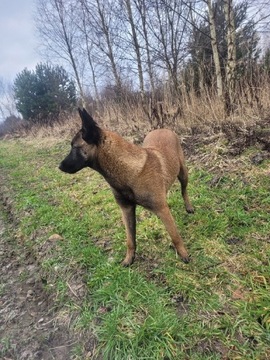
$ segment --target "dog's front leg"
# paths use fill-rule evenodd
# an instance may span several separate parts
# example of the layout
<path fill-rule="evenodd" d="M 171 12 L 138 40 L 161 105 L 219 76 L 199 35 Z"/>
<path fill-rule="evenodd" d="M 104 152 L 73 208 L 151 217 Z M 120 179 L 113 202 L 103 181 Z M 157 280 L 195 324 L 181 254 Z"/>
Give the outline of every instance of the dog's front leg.
<path fill-rule="evenodd" d="M 135 257 L 136 247 L 136 204 L 127 199 L 121 192 L 112 187 L 113 194 L 118 205 L 119 205 L 122 212 L 122 219 L 125 226 L 126 232 L 126 239 L 127 249 L 126 256 L 122 263 L 122 265 L 126 267 L 131 265 L 133 262 Z"/>
<path fill-rule="evenodd" d="M 133 204 L 129 205 L 124 205 L 119 203 L 122 212 L 122 216 L 123 222 L 125 226 L 126 232 L 126 239 L 127 249 L 126 256 L 122 263 L 123 266 L 130 266 L 133 262 L 135 257 L 136 247 L 136 217 L 135 213 L 136 209 L 136 205 Z"/>
<path fill-rule="evenodd" d="M 159 217 L 164 224 L 171 238 L 175 248 L 176 248 L 177 252 L 185 263 L 188 263 L 190 260 L 182 239 L 177 229 L 176 225 L 169 208 L 168 205 L 166 205 L 161 208 L 160 208 L 153 210 Z"/>

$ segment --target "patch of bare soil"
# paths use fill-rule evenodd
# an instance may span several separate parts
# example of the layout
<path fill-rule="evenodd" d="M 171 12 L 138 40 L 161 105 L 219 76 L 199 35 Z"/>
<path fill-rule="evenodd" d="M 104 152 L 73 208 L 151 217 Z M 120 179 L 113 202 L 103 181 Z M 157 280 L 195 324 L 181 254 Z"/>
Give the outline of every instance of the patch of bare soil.
<path fill-rule="evenodd" d="M 32 255 L 28 254 L 25 248 L 8 237 L 6 233 L 6 229 L 9 225 L 0 216 L 0 332 L 0 358 L 4 360 L 27 360 L 40 359 L 44 360 L 55 359 L 61 360 L 76 359 L 91 359 L 95 345 L 94 337 L 83 338 L 83 336 L 73 331 L 68 322 L 61 321 L 61 309 L 56 307 L 54 302 L 53 295 L 46 292 L 44 281 L 40 275 L 38 263 Z"/>

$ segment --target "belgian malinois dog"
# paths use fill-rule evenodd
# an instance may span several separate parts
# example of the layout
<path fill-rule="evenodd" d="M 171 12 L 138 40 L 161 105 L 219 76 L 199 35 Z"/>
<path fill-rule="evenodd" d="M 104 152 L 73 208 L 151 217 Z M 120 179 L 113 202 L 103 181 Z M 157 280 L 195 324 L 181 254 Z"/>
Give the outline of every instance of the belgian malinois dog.
<path fill-rule="evenodd" d="M 187 213 L 194 212 L 187 193 L 188 175 L 183 153 L 179 140 L 176 134 L 170 130 L 160 129 L 152 131 L 145 137 L 142 147 L 128 142 L 119 135 L 111 131 L 100 128 L 87 111 L 79 109 L 79 113 L 82 121 L 82 128 L 74 137 L 71 143 L 71 151 L 59 166 L 60 170 L 72 174 L 77 172 L 84 168 L 89 167 L 99 172 L 110 185 L 115 198 L 122 211 L 122 216 L 126 231 L 127 241 L 127 249 L 126 256 L 122 263 L 125 267 L 130 265 L 134 262 L 136 247 L 136 222 L 135 213 L 136 205 L 140 205 L 153 212 L 162 220 L 171 238 L 177 252 L 185 263 L 189 262 L 189 257 L 175 223 L 166 200 L 166 194 L 177 177 L 180 182 L 182 195 Z"/>

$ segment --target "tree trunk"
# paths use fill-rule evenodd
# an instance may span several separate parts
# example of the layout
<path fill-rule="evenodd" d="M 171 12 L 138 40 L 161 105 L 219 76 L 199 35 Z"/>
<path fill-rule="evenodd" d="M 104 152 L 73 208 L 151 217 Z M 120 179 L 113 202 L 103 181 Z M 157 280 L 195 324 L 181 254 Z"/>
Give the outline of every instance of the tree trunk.
<path fill-rule="evenodd" d="M 147 65 L 148 72 L 150 84 L 152 98 L 154 96 L 155 90 L 154 74 L 153 67 L 150 50 L 150 43 L 148 34 L 147 23 L 147 18 L 146 1 L 148 0 L 135 0 L 136 5 L 141 18 L 142 26 L 142 33 L 144 38 L 146 51 Z"/>
<path fill-rule="evenodd" d="M 134 48 L 136 55 L 137 64 L 139 80 L 140 87 L 140 91 L 142 100 L 144 99 L 145 92 L 144 89 L 144 83 L 143 70 L 141 57 L 140 48 L 138 40 L 137 33 L 133 17 L 132 9 L 130 0 L 125 0 L 126 10 L 127 8 L 128 20 L 131 28 L 132 34 L 132 40 Z"/>
<path fill-rule="evenodd" d="M 235 98 L 235 80 L 236 58 L 236 50 L 235 31 L 235 27 L 233 7 L 232 0 L 224 0 L 224 9 L 225 17 L 227 25 L 227 32 L 226 36 L 227 44 L 227 52 L 226 77 L 226 110 L 229 115 L 232 111 Z"/>
<path fill-rule="evenodd" d="M 113 48 L 110 36 L 110 31 L 109 27 L 106 22 L 106 15 L 103 8 L 100 0 L 96 0 L 96 2 L 98 10 L 98 14 L 100 18 L 101 24 L 100 26 L 105 37 L 107 47 L 107 51 L 105 51 L 105 53 L 109 59 L 110 63 L 111 63 L 112 71 L 115 81 L 117 89 L 121 94 L 122 90 L 122 84 L 120 76 L 118 72 L 114 54 L 113 49 Z"/>
<path fill-rule="evenodd" d="M 95 96 L 98 102 L 100 102 L 99 94 L 97 84 L 95 71 L 94 66 L 92 59 L 91 50 L 91 41 L 89 38 L 89 36 L 86 23 L 87 19 L 85 14 L 83 11 L 83 29 L 82 29 L 85 40 L 86 45 L 86 49 L 88 61 L 90 68 L 92 77 L 93 85 L 95 93 Z"/>
<path fill-rule="evenodd" d="M 66 45 L 72 68 L 74 72 L 75 77 L 79 90 L 79 91 L 83 106 L 85 105 L 84 93 L 77 66 L 73 53 L 72 45 L 69 37 L 67 31 L 65 21 L 65 16 L 64 11 L 65 12 L 63 0 L 54 0 L 57 11 L 61 25 L 63 33 L 64 41 Z"/>
<path fill-rule="evenodd" d="M 221 68 L 218 49 L 217 43 L 217 39 L 216 28 L 213 10 L 212 6 L 212 2 L 211 0 L 207 0 L 209 16 L 209 22 L 211 39 L 211 43 L 213 54 L 213 58 L 215 67 L 215 71 L 217 88 L 217 93 L 219 97 L 223 97 L 223 86 L 222 79 Z"/>

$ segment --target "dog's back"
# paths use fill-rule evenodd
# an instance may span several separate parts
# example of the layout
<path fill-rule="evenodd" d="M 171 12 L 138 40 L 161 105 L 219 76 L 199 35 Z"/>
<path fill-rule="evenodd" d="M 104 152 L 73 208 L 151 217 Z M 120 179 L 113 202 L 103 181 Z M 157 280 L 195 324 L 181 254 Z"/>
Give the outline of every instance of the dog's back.
<path fill-rule="evenodd" d="M 166 129 L 158 129 L 149 133 L 145 138 L 143 142 L 143 146 L 147 151 L 151 151 L 155 153 L 159 159 L 162 168 L 162 172 L 164 176 L 164 180 L 166 185 L 166 190 L 168 190 L 179 174 L 182 166 L 184 166 L 184 157 L 182 149 L 179 140 L 177 136 L 173 131 Z"/>

